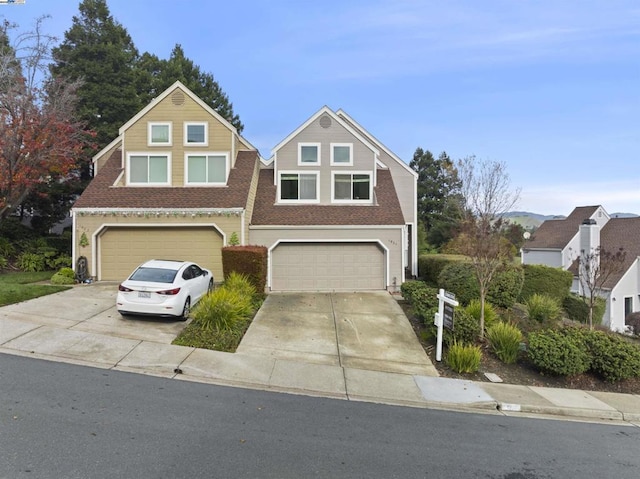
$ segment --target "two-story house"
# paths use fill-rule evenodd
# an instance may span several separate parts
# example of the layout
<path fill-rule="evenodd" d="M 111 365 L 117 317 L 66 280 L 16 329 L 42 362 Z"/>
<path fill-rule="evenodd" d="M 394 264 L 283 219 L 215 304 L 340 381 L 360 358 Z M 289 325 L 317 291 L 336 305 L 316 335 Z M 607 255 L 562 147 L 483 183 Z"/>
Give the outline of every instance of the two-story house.
<path fill-rule="evenodd" d="M 274 148 L 272 159 L 262 160 L 256 150 L 226 121 L 178 81 L 122 127 L 117 138 L 94 157 L 95 177 L 74 206 L 74 258 L 87 257 L 90 275 L 99 280 L 121 280 L 138 264 L 150 258 L 190 259 L 212 270 L 217 280 L 222 280 L 221 249 L 235 232 L 240 244 L 265 245 L 269 252 L 268 288 L 275 291 L 300 290 L 397 290 L 406 276 L 417 274 L 416 173 L 344 112 L 322 108 Z"/>
<path fill-rule="evenodd" d="M 257 182 L 259 159 L 258 151 L 228 122 L 180 83 L 176 82 L 120 128 L 118 137 L 93 157 L 94 178 L 72 208 L 74 227 L 73 258 L 86 257 L 90 275 L 99 280 L 122 280 L 139 264 L 151 258 L 192 260 L 213 271 L 215 279 L 222 278 L 221 249 L 235 232 L 241 242 L 246 243 Z"/>

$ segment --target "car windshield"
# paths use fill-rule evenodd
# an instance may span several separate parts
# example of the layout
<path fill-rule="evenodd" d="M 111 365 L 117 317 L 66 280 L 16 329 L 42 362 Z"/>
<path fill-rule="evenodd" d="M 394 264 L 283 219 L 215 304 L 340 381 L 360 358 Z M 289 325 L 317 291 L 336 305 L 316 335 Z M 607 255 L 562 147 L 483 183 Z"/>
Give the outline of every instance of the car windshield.
<path fill-rule="evenodd" d="M 162 283 L 173 283 L 175 277 L 177 273 L 177 270 L 158 268 L 140 267 L 131 275 L 130 280 L 155 282 Z"/>

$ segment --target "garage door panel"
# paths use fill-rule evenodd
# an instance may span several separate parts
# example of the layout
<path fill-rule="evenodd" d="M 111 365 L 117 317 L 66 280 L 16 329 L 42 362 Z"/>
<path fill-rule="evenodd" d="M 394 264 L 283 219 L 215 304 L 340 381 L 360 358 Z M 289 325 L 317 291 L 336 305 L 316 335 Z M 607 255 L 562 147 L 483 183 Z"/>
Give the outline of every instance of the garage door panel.
<path fill-rule="evenodd" d="M 385 289 L 385 268 L 384 253 L 376 243 L 283 243 L 274 249 L 272 256 L 272 289 L 281 291 L 314 290 L 376 290 Z"/>
<path fill-rule="evenodd" d="M 139 264 L 150 259 L 173 259 L 193 261 L 208 269 L 212 270 L 215 278 L 222 277 L 221 249 L 223 244 L 220 234 L 213 228 L 190 227 L 186 228 L 172 228 L 156 227 L 152 228 L 134 227 L 110 227 L 98 238 L 98 257 L 101 280 L 122 280 Z"/>

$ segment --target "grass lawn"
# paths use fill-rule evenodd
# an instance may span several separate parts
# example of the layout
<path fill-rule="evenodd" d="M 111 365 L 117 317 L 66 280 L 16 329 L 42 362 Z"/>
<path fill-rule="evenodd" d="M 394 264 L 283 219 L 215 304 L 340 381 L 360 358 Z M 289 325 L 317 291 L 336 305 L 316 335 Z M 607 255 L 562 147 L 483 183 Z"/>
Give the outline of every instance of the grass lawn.
<path fill-rule="evenodd" d="M 46 295 L 66 290 L 70 288 L 69 286 L 64 286 L 44 284 L 34 284 L 36 283 L 49 280 L 54 273 L 50 272 L 46 272 L 24 273 L 26 272 L 4 273 L 0 274 L 0 306 L 16 303 Z"/>

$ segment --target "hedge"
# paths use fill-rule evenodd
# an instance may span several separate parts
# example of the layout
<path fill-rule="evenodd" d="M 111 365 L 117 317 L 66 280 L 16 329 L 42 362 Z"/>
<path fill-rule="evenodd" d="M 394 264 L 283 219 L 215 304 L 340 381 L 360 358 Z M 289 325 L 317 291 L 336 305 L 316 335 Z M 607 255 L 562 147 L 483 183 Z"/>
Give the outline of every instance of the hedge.
<path fill-rule="evenodd" d="M 574 294 L 570 294 L 563 299 L 562 306 L 569 319 L 583 323 L 589 323 L 589 309 L 588 305 L 583 298 Z M 593 324 L 598 325 L 602 323 L 602 319 L 606 308 L 606 303 L 604 299 L 600 298 L 596 298 L 593 314 Z"/>
<path fill-rule="evenodd" d="M 249 246 L 227 246 L 222 248 L 222 259 L 224 278 L 225 280 L 234 272 L 247 276 L 250 281 L 253 285 L 258 293 L 263 294 L 266 288 L 268 253 L 267 248 L 263 246 Z"/>
<path fill-rule="evenodd" d="M 524 281 L 518 301 L 523 303 L 534 294 L 538 294 L 556 298 L 560 303 L 569 294 L 573 279 L 573 274 L 569 271 L 542 265 L 523 265 Z"/>
<path fill-rule="evenodd" d="M 438 278 L 443 269 L 449 264 L 461 261 L 460 257 L 454 257 L 450 255 L 432 254 L 424 254 L 419 256 L 418 261 L 418 269 L 420 278 L 431 286 L 437 287 L 438 283 Z"/>

